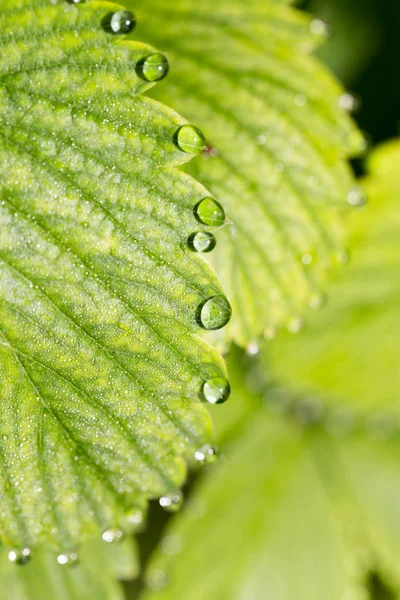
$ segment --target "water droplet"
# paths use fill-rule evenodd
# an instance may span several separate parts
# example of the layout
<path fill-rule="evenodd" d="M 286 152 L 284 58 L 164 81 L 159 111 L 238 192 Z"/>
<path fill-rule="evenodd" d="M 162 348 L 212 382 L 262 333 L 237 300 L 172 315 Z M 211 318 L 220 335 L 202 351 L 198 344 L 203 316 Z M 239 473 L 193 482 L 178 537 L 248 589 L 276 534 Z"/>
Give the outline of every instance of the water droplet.
<path fill-rule="evenodd" d="M 67 3 L 72 4 L 81 4 L 85 2 L 85 0 L 67 0 Z"/>
<path fill-rule="evenodd" d="M 317 36 L 326 37 L 329 33 L 329 29 L 326 23 L 320 19 L 314 19 L 309 23 L 309 28 L 311 33 Z"/>
<path fill-rule="evenodd" d="M 307 99 L 304 94 L 299 94 L 295 96 L 294 101 L 296 106 L 301 107 L 305 106 L 307 103 Z"/>
<path fill-rule="evenodd" d="M 351 94 L 347 92 L 344 92 L 339 98 L 338 103 L 339 107 L 348 112 L 351 113 L 355 112 L 359 107 L 359 100 Z"/>
<path fill-rule="evenodd" d="M 275 327 L 271 326 L 271 327 L 266 328 L 263 333 L 263 336 L 265 340 L 271 340 L 276 337 L 277 333 L 277 331 Z"/>
<path fill-rule="evenodd" d="M 207 330 L 216 330 L 225 326 L 230 320 L 232 312 L 231 306 L 225 296 L 221 295 L 216 295 L 205 301 L 199 308 L 198 320 L 200 325 Z"/>
<path fill-rule="evenodd" d="M 194 458 L 196 462 L 202 465 L 211 464 L 215 463 L 218 457 L 216 448 L 210 445 L 206 444 L 197 450 L 194 455 Z"/>
<path fill-rule="evenodd" d="M 78 562 L 78 555 L 74 552 L 70 552 L 72 553 L 67 553 L 59 554 L 57 557 L 57 562 L 61 565 L 65 565 L 72 566 L 77 564 Z"/>
<path fill-rule="evenodd" d="M 195 206 L 194 213 L 198 221 L 206 225 L 215 227 L 219 227 L 223 225 L 225 221 L 225 213 L 223 208 L 216 200 L 211 197 L 207 197 L 203 199 Z"/>
<path fill-rule="evenodd" d="M 113 543 L 111 542 L 117 541 L 121 539 L 123 535 L 123 532 L 117 529 L 111 529 L 104 531 L 102 535 L 102 540 L 108 543 Z"/>
<path fill-rule="evenodd" d="M 127 34 L 131 32 L 134 28 L 136 24 L 136 19 L 132 12 L 125 10 L 121 10 L 113 13 L 109 13 L 102 21 L 103 28 L 108 32 L 115 34 Z"/>
<path fill-rule="evenodd" d="M 258 146 L 259 145 L 265 145 L 267 140 L 266 136 L 264 135 L 258 135 L 256 139 L 257 139 Z"/>
<path fill-rule="evenodd" d="M 325 294 L 321 293 L 316 293 L 311 295 L 308 301 L 308 304 L 311 309 L 318 309 L 325 305 L 327 298 Z"/>
<path fill-rule="evenodd" d="M 247 344 L 245 351 L 248 356 L 256 356 L 259 352 L 259 345 L 257 341 L 255 339 Z"/>
<path fill-rule="evenodd" d="M 150 82 L 159 81 L 166 77 L 169 71 L 169 64 L 167 59 L 164 54 L 158 53 L 154 53 L 140 60 L 137 65 L 137 72 L 140 77 L 145 80 Z"/>
<path fill-rule="evenodd" d="M 197 128 L 191 125 L 187 124 L 180 127 L 176 133 L 175 139 L 176 143 L 180 150 L 184 152 L 193 154 L 197 154 L 202 151 L 205 147 L 205 139 L 203 133 Z"/>
<path fill-rule="evenodd" d="M 302 264 L 307 266 L 311 264 L 313 261 L 313 257 L 310 253 L 306 253 L 301 256 L 301 260 Z"/>
<path fill-rule="evenodd" d="M 344 250 L 340 250 L 342 251 L 338 251 L 335 256 L 335 259 L 338 264 L 343 265 L 348 264 L 350 257 L 348 251 Z"/>
<path fill-rule="evenodd" d="M 170 512 L 174 512 L 178 511 L 181 507 L 183 502 L 183 497 L 181 491 L 177 491 L 166 494 L 159 499 L 159 504 L 166 510 Z"/>
<path fill-rule="evenodd" d="M 288 323 L 287 328 L 289 332 L 295 334 L 295 333 L 299 333 L 303 328 L 305 324 L 304 319 L 301 317 L 293 317 Z"/>
<path fill-rule="evenodd" d="M 144 520 L 144 515 L 142 510 L 138 509 L 133 510 L 127 514 L 127 521 L 131 529 L 135 529 L 136 530 L 140 528 L 143 524 Z"/>
<path fill-rule="evenodd" d="M 31 552 L 29 548 L 25 548 L 21 550 L 10 550 L 8 554 L 8 559 L 12 562 L 19 566 L 26 565 L 31 559 Z"/>
<path fill-rule="evenodd" d="M 188 239 L 188 245 L 191 250 L 199 252 L 210 252 L 215 248 L 216 244 L 216 240 L 213 234 L 208 232 L 194 232 Z"/>
<path fill-rule="evenodd" d="M 220 404 L 224 402 L 228 399 L 231 390 L 230 385 L 227 379 L 222 377 L 216 377 L 208 380 L 204 383 L 203 388 L 203 394 L 206 401 L 212 404 Z"/>
<path fill-rule="evenodd" d="M 157 591 L 162 589 L 167 586 L 169 580 L 168 576 L 166 572 L 160 569 L 153 569 L 147 573 L 145 577 L 148 588 L 153 591 Z"/>
<path fill-rule="evenodd" d="M 276 162 L 274 166 L 274 171 L 277 173 L 282 173 L 285 169 L 285 167 L 283 163 L 281 162 Z"/>
<path fill-rule="evenodd" d="M 365 193 L 362 187 L 358 185 L 354 185 L 351 189 L 348 194 L 347 199 L 348 203 L 353 206 L 363 206 L 367 202 L 367 198 Z"/>
<path fill-rule="evenodd" d="M 181 538 L 177 535 L 166 535 L 161 542 L 161 552 L 168 556 L 175 556 L 181 552 L 183 546 Z"/>

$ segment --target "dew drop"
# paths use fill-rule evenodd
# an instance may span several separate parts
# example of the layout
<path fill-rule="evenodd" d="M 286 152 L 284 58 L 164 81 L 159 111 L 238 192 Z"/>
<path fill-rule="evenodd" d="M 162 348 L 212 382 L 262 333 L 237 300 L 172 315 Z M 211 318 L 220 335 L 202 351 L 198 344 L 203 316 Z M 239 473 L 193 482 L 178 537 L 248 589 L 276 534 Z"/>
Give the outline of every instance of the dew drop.
<path fill-rule="evenodd" d="M 8 554 L 8 557 L 9 561 L 14 563 L 15 564 L 20 566 L 25 565 L 31 560 L 31 551 L 29 548 L 25 548 L 21 550 L 10 550 Z"/>
<path fill-rule="evenodd" d="M 136 24 L 136 19 L 132 12 L 125 10 L 121 10 L 113 13 L 109 13 L 102 21 L 103 28 L 108 32 L 115 34 L 127 34 L 131 32 L 134 28 Z"/>
<path fill-rule="evenodd" d="M 217 295 L 211 297 L 199 306 L 198 323 L 204 328 L 208 330 L 216 330 L 225 326 L 230 320 L 232 312 L 231 306 L 225 296 L 221 295 Z"/>
<path fill-rule="evenodd" d="M 175 556 L 181 552 L 183 546 L 182 541 L 180 537 L 176 535 L 166 535 L 162 540 L 160 546 L 162 547 L 160 548 L 162 553 L 168 556 Z"/>
<path fill-rule="evenodd" d="M 227 379 L 222 377 L 216 377 L 208 380 L 204 383 L 203 388 L 203 394 L 206 401 L 212 404 L 220 404 L 224 402 L 228 399 L 231 390 L 230 385 Z"/>
<path fill-rule="evenodd" d="M 351 188 L 351 189 L 348 194 L 347 199 L 348 203 L 353 206 L 359 206 L 357 207 L 363 206 L 367 202 L 367 198 L 365 193 L 361 186 L 357 185 L 356 185 Z"/>
<path fill-rule="evenodd" d="M 326 37 L 329 33 L 329 29 L 326 23 L 320 19 L 314 19 L 309 23 L 309 28 L 311 33 L 317 36 Z"/>
<path fill-rule="evenodd" d="M 170 512 L 174 512 L 178 511 L 181 507 L 183 502 L 183 497 L 181 491 L 177 491 L 166 494 L 159 499 L 159 503 L 161 507 Z"/>
<path fill-rule="evenodd" d="M 347 92 L 345 92 L 340 96 L 338 101 L 339 107 L 348 112 L 351 113 L 355 112 L 359 107 L 359 100 L 351 94 Z"/>
<path fill-rule="evenodd" d="M 166 572 L 160 569 L 153 569 L 147 573 L 145 578 L 147 586 L 150 590 L 154 591 L 158 591 L 164 588 L 168 585 L 169 578 Z"/>
<path fill-rule="evenodd" d="M 164 54 L 158 53 L 154 53 L 140 60 L 137 65 L 137 74 L 143 79 L 150 82 L 159 81 L 166 77 L 169 71 L 169 64 L 167 59 Z"/>
<path fill-rule="evenodd" d="M 104 531 L 102 535 L 102 540 L 108 543 L 111 543 L 117 541 L 121 539 L 123 535 L 123 531 L 116 529 L 110 529 L 105 531 Z"/>
<path fill-rule="evenodd" d="M 263 333 L 263 336 L 265 340 L 271 340 L 275 338 L 277 334 L 277 332 L 276 327 L 271 326 L 266 328 Z"/>
<path fill-rule="evenodd" d="M 306 253 L 301 256 L 301 260 L 302 264 L 306 266 L 310 265 L 313 261 L 313 257 L 310 253 Z"/>
<path fill-rule="evenodd" d="M 135 509 L 130 511 L 127 515 L 127 520 L 129 525 L 131 529 L 136 529 L 140 528 L 143 524 L 144 520 L 144 515 L 142 510 L 139 509 Z"/>
<path fill-rule="evenodd" d="M 308 301 L 308 304 L 310 308 L 315 310 L 320 308 L 325 305 L 325 304 L 327 300 L 326 295 L 322 293 L 316 293 L 311 295 Z"/>
<path fill-rule="evenodd" d="M 215 248 L 216 244 L 216 240 L 213 234 L 208 232 L 195 232 L 189 236 L 188 241 L 188 245 L 191 250 L 199 252 L 210 252 Z"/>
<path fill-rule="evenodd" d="M 294 101 L 295 105 L 299 107 L 302 107 L 306 105 L 307 103 L 307 99 L 304 94 L 299 94 L 295 96 Z"/>
<path fill-rule="evenodd" d="M 251 341 L 247 344 L 245 351 L 248 356 L 256 356 L 259 352 L 259 345 L 257 341 L 255 340 Z"/>
<path fill-rule="evenodd" d="M 205 146 L 205 139 L 203 133 L 197 128 L 191 125 L 187 124 L 180 127 L 176 133 L 175 138 L 176 143 L 179 149 L 186 153 L 197 154 L 204 150 Z"/>
<path fill-rule="evenodd" d="M 203 465 L 207 465 L 215 463 L 218 457 L 216 448 L 208 444 L 206 444 L 197 450 L 194 455 L 194 458 L 197 463 Z"/>
<path fill-rule="evenodd" d="M 288 331 L 291 333 L 295 334 L 300 332 L 304 327 L 305 323 L 303 318 L 301 317 L 294 317 L 288 322 L 287 327 Z"/>
<path fill-rule="evenodd" d="M 198 221 L 206 225 L 215 227 L 219 227 L 223 225 L 225 221 L 225 213 L 223 208 L 216 200 L 211 197 L 206 197 L 197 204 L 194 209 L 194 213 Z"/>
<path fill-rule="evenodd" d="M 76 553 L 72 552 L 70 553 L 63 553 L 58 555 L 57 557 L 57 561 L 60 565 L 65 566 L 63 565 L 73 566 L 77 564 L 78 562 L 78 556 Z"/>

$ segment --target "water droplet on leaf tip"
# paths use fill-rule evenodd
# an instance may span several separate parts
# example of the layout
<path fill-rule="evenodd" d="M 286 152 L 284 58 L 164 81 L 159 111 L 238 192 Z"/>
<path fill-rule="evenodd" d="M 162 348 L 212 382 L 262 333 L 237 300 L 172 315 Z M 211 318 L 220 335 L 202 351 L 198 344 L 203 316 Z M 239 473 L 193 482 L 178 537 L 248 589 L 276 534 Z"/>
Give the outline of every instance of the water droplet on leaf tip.
<path fill-rule="evenodd" d="M 225 326 L 230 320 L 232 312 L 231 306 L 225 296 L 221 295 L 217 295 L 211 297 L 199 306 L 197 318 L 199 323 L 204 329 L 211 330 L 216 330 Z"/>
<path fill-rule="evenodd" d="M 166 77 L 169 71 L 169 64 L 166 56 L 160 53 L 154 53 L 140 60 L 137 64 L 136 68 L 138 76 L 147 81 L 152 82 L 159 81 Z"/>
<path fill-rule="evenodd" d="M 197 450 L 194 455 L 194 458 L 197 463 L 203 465 L 207 465 L 215 463 L 218 457 L 218 454 L 216 448 L 208 444 L 206 444 Z"/>
<path fill-rule="evenodd" d="M 183 502 L 183 496 L 180 491 L 177 491 L 166 494 L 159 499 L 159 503 L 161 507 L 170 512 L 174 512 L 178 511 L 181 507 Z"/>
<path fill-rule="evenodd" d="M 222 206 L 214 198 L 210 197 L 203 198 L 195 207 L 194 212 L 195 216 L 198 221 L 203 224 L 214 227 L 218 227 L 222 226 L 225 222 L 225 212 Z"/>
<path fill-rule="evenodd" d="M 10 550 L 8 554 L 8 557 L 9 561 L 14 563 L 15 564 L 20 566 L 25 565 L 31 560 L 31 550 L 28 548 L 24 548 L 20 550 Z"/>
<path fill-rule="evenodd" d="M 104 531 L 102 535 L 102 540 L 108 543 L 112 543 L 112 542 L 120 540 L 123 536 L 123 532 L 117 529 L 110 529 L 105 531 Z"/>
<path fill-rule="evenodd" d="M 135 17 L 131 11 L 124 10 L 120 10 L 113 13 L 110 13 L 105 16 L 102 22 L 102 25 L 105 31 L 115 34 L 127 34 L 131 32 L 134 28 L 136 24 L 136 20 Z"/>
<path fill-rule="evenodd" d="M 220 404 L 225 402 L 229 397 L 231 389 L 229 382 L 226 378 L 222 377 L 215 377 L 206 381 L 203 385 L 203 395 L 206 401 L 212 404 Z"/>
<path fill-rule="evenodd" d="M 203 133 L 197 128 L 189 124 L 186 124 L 179 128 L 175 135 L 175 142 L 179 149 L 186 153 L 197 154 L 202 151 L 205 147 L 205 139 Z"/>
<path fill-rule="evenodd" d="M 191 250 L 199 252 L 210 252 L 215 248 L 216 244 L 216 240 L 213 234 L 208 232 L 195 232 L 189 236 L 188 241 L 188 245 Z"/>

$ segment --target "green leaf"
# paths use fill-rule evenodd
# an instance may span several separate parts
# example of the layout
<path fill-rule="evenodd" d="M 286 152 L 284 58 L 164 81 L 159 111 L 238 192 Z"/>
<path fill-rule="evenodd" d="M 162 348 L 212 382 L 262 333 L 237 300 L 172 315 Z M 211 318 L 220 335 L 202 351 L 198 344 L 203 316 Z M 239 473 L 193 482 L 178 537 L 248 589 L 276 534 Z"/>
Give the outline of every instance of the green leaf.
<path fill-rule="evenodd" d="M 117 580 L 117 576 L 122 579 L 133 578 L 138 575 L 138 561 L 133 539 L 129 538 L 118 544 L 107 544 L 101 541 L 91 539 L 84 543 L 79 553 L 79 562 L 62 566 L 56 562 L 56 556 L 49 548 L 40 547 L 35 553 L 34 561 L 21 568 L 9 561 L 5 549 L 0 554 L 0 576 L 2 583 L 0 594 L 0 600 L 41 600 L 45 598 L 51 600 L 90 600 L 94 598 L 101 600 L 124 600 L 123 588 Z M 60 555 L 59 560 L 63 561 L 64 555 Z M 76 560 L 74 553 L 72 557 Z"/>
<path fill-rule="evenodd" d="M 206 598 L 228 600 L 271 598 L 275 600 L 308 600 L 352 598 L 369 599 L 367 589 L 373 579 L 378 577 L 384 588 L 393 592 L 388 598 L 400 597 L 398 562 L 400 558 L 400 516 L 398 504 L 400 481 L 398 466 L 400 457 L 399 437 L 393 440 L 375 439 L 365 432 L 338 436 L 334 430 L 320 426 L 306 428 L 297 420 L 274 417 L 264 409 L 259 397 L 257 407 L 242 383 L 237 403 L 248 404 L 249 415 L 239 434 L 237 427 L 226 440 L 220 464 L 205 471 L 188 502 L 186 510 L 170 522 L 147 570 L 147 589 L 140 595 L 141 600 L 166 600 L 183 597 L 190 590 L 190 600 Z M 264 404 L 272 400 L 267 389 L 264 394 Z"/>
<path fill-rule="evenodd" d="M 269 343 L 267 355 L 268 367 L 273 378 L 284 383 L 286 387 L 304 394 L 315 394 L 333 405 L 349 405 L 365 414 L 381 411 L 397 414 L 400 391 L 400 376 L 398 367 L 400 359 L 399 336 L 400 311 L 399 307 L 400 287 L 400 262 L 399 243 L 400 221 L 400 177 L 398 167 L 400 159 L 400 142 L 394 141 L 383 146 L 373 154 L 369 162 L 370 173 L 364 183 L 369 202 L 350 222 L 350 233 L 351 263 L 342 274 L 333 281 L 329 289 L 327 306 L 322 310 L 308 316 L 309 326 L 297 337 L 286 335 Z"/>
<path fill-rule="evenodd" d="M 131 510 L 143 509 L 147 499 L 175 489 L 184 481 L 187 462 L 210 435 L 210 418 L 200 402 L 202 386 L 209 377 L 225 376 L 225 366 L 219 355 L 199 337 L 204 307 L 216 327 L 229 317 L 229 306 L 221 300 L 222 288 L 208 264 L 188 249 L 187 241 L 193 231 L 207 231 L 195 218 L 193 207 L 210 194 L 192 178 L 176 169 L 202 147 L 202 138 L 181 117 L 163 105 L 137 94 L 153 85 L 143 77 L 155 78 L 152 68 L 154 49 L 138 42 L 122 41 L 110 31 L 110 15 L 122 8 L 109 2 L 68 3 L 45 0 L 3 0 L 1 9 L 0 58 L 0 364 L 0 488 L 4 490 L 0 510 L 0 536 L 5 543 L 28 548 L 45 539 L 62 551 L 75 546 L 84 536 L 109 527 L 129 527 Z M 133 23 L 132 16 L 121 19 L 125 30 Z M 203 307 L 206 300 L 216 295 L 218 299 Z"/>
<path fill-rule="evenodd" d="M 218 428 L 225 460 L 205 472 L 185 511 L 171 522 L 150 564 L 147 577 L 150 590 L 142 594 L 144 600 L 168 600 L 185 596 L 185 590 L 190 590 L 190 599 L 213 598 L 224 600 L 271 598 L 278 600 L 400 598 L 400 525 L 399 494 L 400 428 L 398 405 L 399 270 L 400 188 L 400 143 L 396 141 L 380 148 L 372 156 L 365 185 L 370 203 L 361 214 L 355 215 L 351 230 L 352 265 L 331 284 L 332 304 L 315 316 L 303 334 L 275 340 L 264 352 L 258 368 L 250 367 L 241 379 L 237 352 L 232 354 L 237 397 L 232 397 L 236 421 Z M 378 587 L 386 590 L 382 596 L 370 590 Z M 388 412 L 387 419 L 382 419 L 381 409 Z M 260 394 L 246 392 L 246 385 Z"/>
<path fill-rule="evenodd" d="M 221 229 L 216 250 L 211 254 L 211 259 L 221 277 L 233 306 L 233 319 L 223 334 L 244 346 L 265 330 L 293 322 L 315 298 L 323 282 L 326 269 L 342 257 L 341 225 L 343 212 L 348 208 L 348 194 L 355 182 L 345 159 L 358 152 L 363 144 L 361 137 L 339 103 L 343 90 L 321 64 L 309 54 L 324 37 L 324 24 L 286 6 L 287 2 L 224 0 L 217 3 L 212 1 L 179 0 L 167 7 L 162 0 L 131 0 L 131 5 L 137 16 L 139 29 L 145 37 L 169 53 L 171 73 L 165 85 L 156 92 L 158 98 L 170 103 L 202 127 L 207 136 L 208 147 L 201 158 L 191 164 L 189 171 L 206 184 L 217 199 L 223 202 L 230 222 Z"/>

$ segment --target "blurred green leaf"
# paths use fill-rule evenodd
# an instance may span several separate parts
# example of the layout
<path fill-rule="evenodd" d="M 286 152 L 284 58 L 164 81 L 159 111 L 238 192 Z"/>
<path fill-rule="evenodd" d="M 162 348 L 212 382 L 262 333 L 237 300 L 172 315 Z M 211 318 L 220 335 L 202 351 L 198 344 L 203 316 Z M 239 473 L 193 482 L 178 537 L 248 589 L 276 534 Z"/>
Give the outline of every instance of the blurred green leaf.
<path fill-rule="evenodd" d="M 292 324 L 322 284 L 326 268 L 341 258 L 341 213 L 346 210 L 349 191 L 355 183 L 345 158 L 358 152 L 364 143 L 347 114 L 339 106 L 343 90 L 322 65 L 309 54 L 325 36 L 323 24 L 281 3 L 257 0 L 233 0 L 211 1 L 179 0 L 167 6 L 163 0 L 131 0 L 141 34 L 167 52 L 171 63 L 171 73 L 166 83 L 156 93 L 158 98 L 171 103 L 203 128 L 207 136 L 208 147 L 201 157 L 190 165 L 190 172 L 206 184 L 217 199 L 224 203 L 230 223 L 222 228 L 211 260 L 222 279 L 234 309 L 232 321 L 222 334 L 244 346 L 265 329 L 280 324 Z"/>
<path fill-rule="evenodd" d="M 318 57 L 335 72 L 341 81 L 348 84 L 353 82 L 361 75 L 377 52 L 383 41 L 384 32 L 379 1 L 371 0 L 312 0 L 306 3 L 306 7 L 309 12 L 326 23 L 330 32 L 329 39 L 317 52 Z"/>
<path fill-rule="evenodd" d="M 187 461 L 210 436 L 210 418 L 200 402 L 202 384 L 211 376 L 223 376 L 226 367 L 218 354 L 200 338 L 199 308 L 206 299 L 223 293 L 214 272 L 186 246 L 191 232 L 207 230 L 195 218 L 193 207 L 209 193 L 193 179 L 175 168 L 204 146 L 201 134 L 191 128 L 180 129 L 186 122 L 167 107 L 138 94 L 153 85 L 145 79 L 144 58 L 155 55 L 152 47 L 136 42 L 119 40 L 110 30 L 110 11 L 126 32 L 134 22 L 132 15 L 120 14 L 120 6 L 107 2 L 74 3 L 42 0 L 3 0 L 1 5 L 0 60 L 0 394 L 0 486 L 3 491 L 0 512 L 1 540 L 18 548 L 33 545 L 45 539 L 61 550 L 75 546 L 84 536 L 109 527 L 130 527 L 130 510 L 142 509 L 146 499 L 174 490 L 184 482 Z M 220 314 L 214 305 L 212 326 L 221 325 Z M 160 77 L 149 66 L 151 81 Z"/>
<path fill-rule="evenodd" d="M 400 334 L 400 159 L 400 142 L 394 141 L 381 147 L 373 153 L 368 165 L 370 173 L 364 183 L 369 203 L 350 219 L 350 237 L 349 241 L 351 264 L 332 283 L 329 289 L 327 306 L 323 310 L 308 314 L 308 325 L 298 336 L 282 335 L 268 344 L 266 357 L 271 376 L 284 383 L 286 387 L 301 393 L 316 394 L 328 403 L 350 405 L 362 412 L 389 411 L 398 413 L 400 393 L 400 346 L 398 342 Z"/>
<path fill-rule="evenodd" d="M 13 564 L 8 560 L 7 551 L 2 550 L 0 556 L 0 577 L 1 581 L 0 600 L 94 600 L 123 600 L 124 596 L 122 587 L 117 578 L 135 578 L 138 574 L 138 560 L 133 538 L 129 538 L 118 544 L 107 544 L 99 540 L 89 540 L 81 546 L 79 553 L 79 561 L 75 564 L 66 564 L 62 566 L 56 562 L 56 554 L 47 548 L 39 547 L 34 554 L 33 561 L 22 568 Z M 59 559 L 63 558 L 62 554 Z"/>

